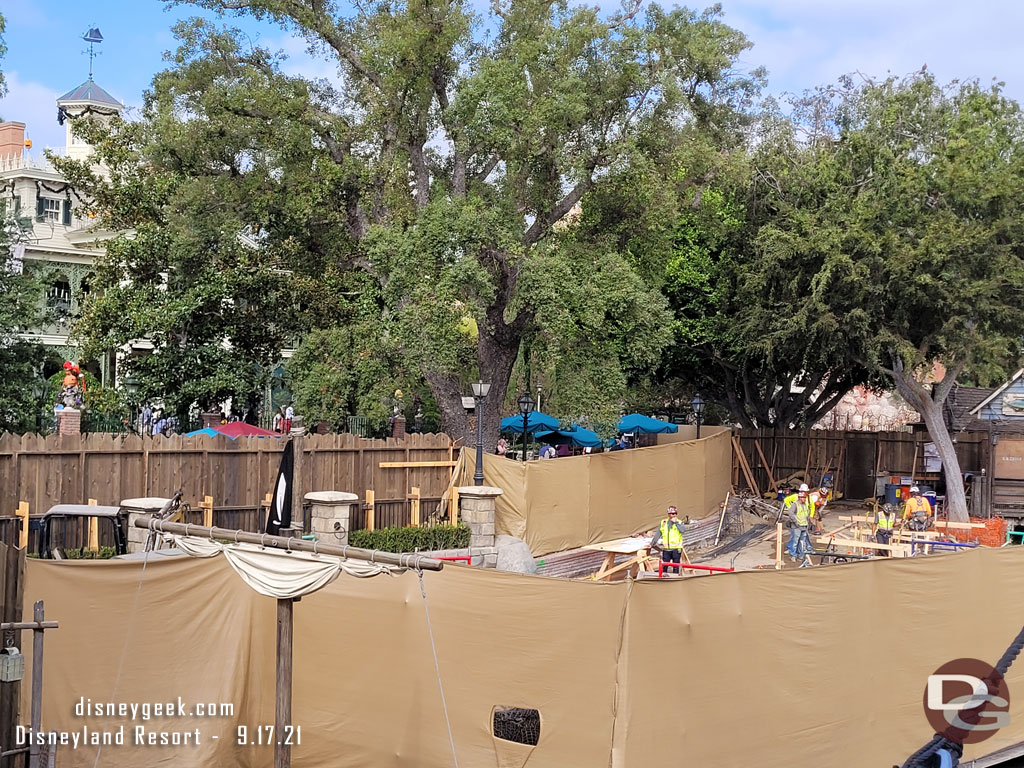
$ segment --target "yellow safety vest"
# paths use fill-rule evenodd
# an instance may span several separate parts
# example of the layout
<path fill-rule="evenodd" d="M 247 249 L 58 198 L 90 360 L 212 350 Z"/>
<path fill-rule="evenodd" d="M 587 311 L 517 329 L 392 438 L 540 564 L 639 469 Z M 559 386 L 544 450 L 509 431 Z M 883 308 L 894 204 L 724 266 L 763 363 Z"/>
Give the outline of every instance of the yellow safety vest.
<path fill-rule="evenodd" d="M 795 513 L 797 525 L 802 527 L 807 525 L 812 514 L 810 505 L 807 500 L 802 503 L 798 501 L 798 494 L 792 494 L 784 498 L 784 506 L 787 510 L 791 505 L 795 505 Z"/>
<path fill-rule="evenodd" d="M 660 525 L 661 545 L 662 549 L 681 549 L 683 545 L 683 540 L 682 535 L 675 524 L 670 526 L 667 518 L 662 520 Z"/>
<path fill-rule="evenodd" d="M 886 515 L 884 511 L 880 509 L 878 512 L 877 528 L 881 530 L 889 530 L 893 529 L 895 522 L 896 514 Z"/>

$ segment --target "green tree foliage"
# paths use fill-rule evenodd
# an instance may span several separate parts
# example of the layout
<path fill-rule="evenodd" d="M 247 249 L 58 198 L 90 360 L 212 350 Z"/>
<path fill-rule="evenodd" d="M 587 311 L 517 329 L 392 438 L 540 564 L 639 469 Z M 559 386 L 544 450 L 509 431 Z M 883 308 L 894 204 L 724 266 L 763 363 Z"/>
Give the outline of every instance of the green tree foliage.
<path fill-rule="evenodd" d="M 908 77 L 877 82 L 845 79 L 837 86 L 818 90 L 797 101 L 791 119 L 772 116 L 750 154 L 750 167 L 733 191 L 723 187 L 721 204 L 708 197 L 687 217 L 672 274 L 683 287 L 674 298 L 685 346 L 710 360 L 720 356 L 723 373 L 731 366 L 763 376 L 766 386 L 758 392 L 751 377 L 743 376 L 744 403 L 730 402 L 734 413 L 756 424 L 798 421 L 785 402 L 803 398 L 802 414 L 809 423 L 846 387 L 859 381 L 893 386 L 922 416 L 944 463 L 951 514 L 967 517 L 955 451 L 942 416 L 942 404 L 963 369 L 987 376 L 1017 362 L 1022 320 L 1024 221 L 1024 126 L 1018 106 L 1002 96 L 999 85 L 984 88 L 973 82 L 940 86 L 926 71 Z M 926 380 L 936 362 L 946 366 L 945 378 L 933 385 Z M 752 407 L 774 395 L 773 413 Z M 722 226 L 687 224 L 709 216 Z M 803 395 L 792 395 L 793 384 L 807 386 Z M 725 247 L 716 246 L 716 233 L 721 233 Z M 731 386 L 725 396 L 740 398 Z"/>
<path fill-rule="evenodd" d="M 182 44 L 147 96 L 141 135 L 128 143 L 145 161 L 142 189 L 124 165 L 110 164 L 132 192 L 120 198 L 150 200 L 137 228 L 138 248 L 125 241 L 113 251 L 120 275 L 141 283 L 156 279 L 143 268 L 143 251 L 210 259 L 210 271 L 193 261 L 198 293 L 230 294 L 216 286 L 231 275 L 231 260 L 243 254 L 224 233 L 247 232 L 309 289 L 306 323 L 327 329 L 347 319 L 339 296 L 356 293 L 370 310 L 349 331 L 375 338 L 351 338 L 354 350 L 392 350 L 427 382 L 451 434 L 463 435 L 467 418 L 460 400 L 476 377 L 493 384 L 484 419 L 492 443 L 523 338 L 539 339 L 530 351 L 541 367 L 559 371 L 559 396 L 567 413 L 610 409 L 634 369 L 649 364 L 668 337 L 658 330 L 666 316 L 664 300 L 642 279 L 649 270 L 619 238 L 561 236 L 556 229 L 580 202 L 585 210 L 602 182 L 656 152 L 683 127 L 711 138 L 728 133 L 760 80 L 735 74 L 736 58 L 749 46 L 743 35 L 720 22 L 717 8 L 701 13 L 630 3 L 612 16 L 568 2 L 497 2 L 486 17 L 477 17 L 469 4 L 444 0 L 395 1 L 343 10 L 336 3 L 283 0 L 196 0 L 204 9 L 253 15 L 306 37 L 312 52 L 338 64 L 343 86 L 287 75 L 278 57 L 234 30 L 195 19 L 176 28 Z M 152 290 L 145 301 L 111 301 L 129 309 L 120 320 L 97 309 L 85 329 L 90 338 L 111 340 L 144 330 L 130 317 L 152 304 Z M 327 388 L 340 407 L 374 398 L 369 376 L 348 366 Z M 199 395 L 181 373 L 186 363 L 161 368 L 183 400 Z M 210 308 L 214 296 L 203 295 L 167 311 L 179 317 Z M 220 376 L 221 361 L 213 356 L 201 366 L 205 376 Z M 182 223 L 187 221 L 216 236 L 200 238 Z M 149 325 L 160 330 L 181 324 L 174 318 Z M 324 275 L 332 275 L 332 290 L 323 291 Z"/>
<path fill-rule="evenodd" d="M 7 52 L 7 48 L 4 37 L 6 20 L 1 12 L 0 15 L 0 61 Z M 0 97 L 4 96 L 7 91 L 6 82 L 2 70 L 0 70 Z"/>
<path fill-rule="evenodd" d="M 0 203 L 0 431 L 22 432 L 35 430 L 42 400 L 34 391 L 42 385 L 41 370 L 47 358 L 46 350 L 40 345 L 24 340 L 21 334 L 28 330 L 42 325 L 44 318 L 41 283 L 14 255 L 17 244 L 27 242 L 31 233 L 31 222 L 16 216 Z"/>
<path fill-rule="evenodd" d="M 231 209 L 232 195 L 246 194 L 227 181 L 231 169 L 221 168 L 222 178 L 214 174 L 199 178 L 179 163 L 161 164 L 160 146 L 153 142 L 150 123 L 125 123 L 114 117 L 109 126 L 88 120 L 78 120 L 74 129 L 95 147 L 95 157 L 88 162 L 54 159 L 63 174 L 98 215 L 98 227 L 123 234 L 105 242 L 106 254 L 97 263 L 94 286 L 75 328 L 88 356 L 144 338 L 154 345 L 151 354 L 126 358 L 123 371 L 139 380 L 139 401 L 161 401 L 166 413 L 186 417 L 191 406 L 209 410 L 229 396 L 248 408 L 294 327 L 297 285 L 282 269 L 279 260 Z M 209 129 L 220 137 L 219 151 L 236 163 L 248 140 Z"/>

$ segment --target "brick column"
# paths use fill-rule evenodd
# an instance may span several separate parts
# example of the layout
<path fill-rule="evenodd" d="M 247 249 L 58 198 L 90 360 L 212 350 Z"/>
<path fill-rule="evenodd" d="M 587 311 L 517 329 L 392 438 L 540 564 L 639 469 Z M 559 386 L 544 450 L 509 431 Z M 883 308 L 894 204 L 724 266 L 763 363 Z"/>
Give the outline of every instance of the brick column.
<path fill-rule="evenodd" d="M 61 435 L 77 435 L 81 433 L 81 412 L 73 408 L 65 408 L 60 410 L 55 411 L 58 421 L 58 433 Z"/>
<path fill-rule="evenodd" d="M 219 411 L 203 412 L 202 415 L 202 422 L 203 428 L 215 427 L 220 426 L 221 418 L 221 414 Z"/>
<path fill-rule="evenodd" d="M 347 545 L 351 519 L 354 506 L 359 503 L 359 497 L 355 494 L 336 491 L 322 491 L 305 494 L 304 499 L 311 503 L 311 533 L 319 539 L 338 545 Z"/>
<path fill-rule="evenodd" d="M 406 421 L 404 417 L 398 416 L 392 421 L 392 437 L 398 439 L 403 439 L 406 435 Z"/>
<path fill-rule="evenodd" d="M 496 498 L 504 492 L 500 489 L 488 486 L 465 486 L 458 489 L 460 501 L 460 518 L 471 530 L 470 543 L 470 548 L 493 548 L 495 544 L 495 510 Z"/>
<path fill-rule="evenodd" d="M 145 543 L 149 535 L 149 530 L 135 527 L 133 522 L 142 515 L 153 514 L 159 511 L 170 499 L 155 497 L 145 497 L 122 500 L 119 506 L 128 514 L 127 547 L 128 553 L 140 552 L 144 551 Z"/>

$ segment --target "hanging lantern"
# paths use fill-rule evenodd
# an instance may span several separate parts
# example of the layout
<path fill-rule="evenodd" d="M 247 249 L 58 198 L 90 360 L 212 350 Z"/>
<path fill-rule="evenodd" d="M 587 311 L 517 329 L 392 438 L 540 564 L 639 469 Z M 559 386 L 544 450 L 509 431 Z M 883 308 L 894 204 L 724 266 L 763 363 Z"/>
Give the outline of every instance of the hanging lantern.
<path fill-rule="evenodd" d="M 25 659 L 17 647 L 11 646 L 3 649 L 0 653 L 0 682 L 15 682 L 24 679 Z"/>

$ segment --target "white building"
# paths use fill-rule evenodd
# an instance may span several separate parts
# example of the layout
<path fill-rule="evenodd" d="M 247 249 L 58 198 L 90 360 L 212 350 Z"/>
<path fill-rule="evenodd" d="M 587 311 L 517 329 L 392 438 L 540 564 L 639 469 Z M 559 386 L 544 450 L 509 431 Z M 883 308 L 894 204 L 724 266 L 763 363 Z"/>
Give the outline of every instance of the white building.
<path fill-rule="evenodd" d="M 88 290 L 94 262 L 103 252 L 102 241 L 113 234 L 95 231 L 95 219 L 90 218 L 82 202 L 41 151 L 33 152 L 25 136 L 25 124 L 18 122 L 0 122 L 0 199 L 7 209 L 32 220 L 32 230 L 22 256 L 24 268 L 37 271 L 49 285 L 46 301 L 56 318 L 51 324 L 28 333 L 26 337 L 52 348 L 64 359 L 78 360 L 79 352 L 69 339 L 70 324 Z M 72 134 L 70 117 L 93 115 L 101 118 L 122 112 L 124 106 L 90 78 L 57 100 L 58 120 L 66 126 L 66 146 L 50 152 L 76 159 L 86 159 L 90 151 L 88 144 Z M 113 383 L 115 356 L 113 350 L 98 360 L 86 362 L 86 367 L 106 385 Z"/>

